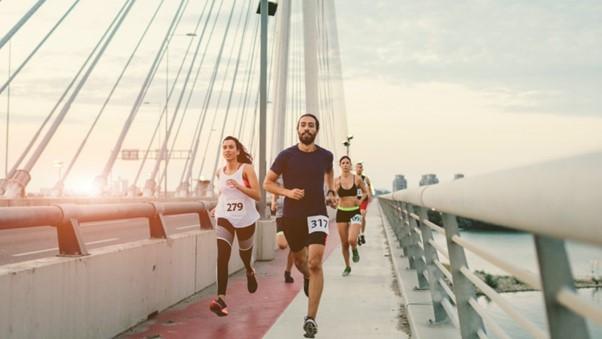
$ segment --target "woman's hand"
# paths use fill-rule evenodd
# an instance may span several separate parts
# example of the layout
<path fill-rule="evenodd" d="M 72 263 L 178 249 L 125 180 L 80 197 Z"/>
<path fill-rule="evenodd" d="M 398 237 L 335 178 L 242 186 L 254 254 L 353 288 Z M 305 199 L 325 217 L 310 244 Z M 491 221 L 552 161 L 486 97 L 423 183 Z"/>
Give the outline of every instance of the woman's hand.
<path fill-rule="evenodd" d="M 227 186 L 231 188 L 238 189 L 240 192 L 240 188 L 243 186 L 235 180 L 231 179 L 228 179 L 226 182 Z"/>

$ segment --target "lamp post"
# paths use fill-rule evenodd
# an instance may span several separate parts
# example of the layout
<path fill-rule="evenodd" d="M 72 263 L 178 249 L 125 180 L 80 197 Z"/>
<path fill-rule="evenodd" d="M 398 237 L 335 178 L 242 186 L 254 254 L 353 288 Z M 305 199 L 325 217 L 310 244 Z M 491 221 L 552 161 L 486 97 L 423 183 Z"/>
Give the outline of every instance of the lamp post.
<path fill-rule="evenodd" d="M 343 144 L 346 148 L 346 154 L 348 157 L 350 152 L 351 140 L 353 139 L 353 135 L 349 135 L 343 143 Z"/>
<path fill-rule="evenodd" d="M 6 147 L 5 158 L 5 178 L 8 179 L 8 171 L 9 149 L 9 138 L 10 116 L 10 105 L 11 87 L 9 82 L 7 89 L 7 100 L 6 123 L 6 139 L 5 143 Z M 11 69 L 12 47 L 12 43 L 9 39 L 8 46 L 8 78 L 10 81 L 11 75 Z"/>
<path fill-rule="evenodd" d="M 267 111 L 267 74 L 268 28 L 268 16 L 274 16 L 276 11 L 276 4 L 267 0 L 260 0 L 258 11 L 261 16 L 261 25 L 260 66 L 260 125 L 259 164 L 259 176 L 260 180 L 264 180 L 266 173 L 266 137 L 267 131 L 266 127 Z M 264 190 L 261 190 L 261 199 L 259 203 L 259 211 L 262 219 L 270 218 L 266 210 L 266 195 Z"/>

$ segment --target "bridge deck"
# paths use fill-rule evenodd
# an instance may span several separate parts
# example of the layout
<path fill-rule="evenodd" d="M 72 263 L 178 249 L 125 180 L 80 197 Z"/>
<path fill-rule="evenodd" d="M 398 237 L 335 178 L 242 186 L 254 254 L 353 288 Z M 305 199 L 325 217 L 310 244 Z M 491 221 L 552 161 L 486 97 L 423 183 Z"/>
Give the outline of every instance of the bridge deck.
<path fill-rule="evenodd" d="M 230 316 L 219 318 L 208 310 L 208 305 L 215 292 L 215 286 L 210 287 L 122 334 L 120 338 L 279 338 L 302 337 L 302 320 L 306 310 L 306 296 L 300 291 L 302 279 L 298 272 L 294 271 L 295 284 L 284 284 L 282 275 L 287 251 L 277 251 L 275 260 L 268 262 L 256 262 L 256 268 L 259 279 L 259 290 L 253 295 L 247 293 L 244 273 L 240 272 L 233 275 L 229 282 L 227 299 Z M 317 337 L 328 338 L 339 336 L 350 338 L 406 338 L 408 329 L 404 329 L 404 316 L 400 316 L 401 297 L 395 281 L 381 220 L 376 205 L 372 205 L 368 217 L 367 245 L 360 248 L 361 262 L 353 266 L 352 274 L 346 278 L 341 277 L 344 266 L 340 251 L 340 242 L 335 225 L 331 227 L 327 248 L 328 255 L 324 263 L 325 287 L 318 316 L 319 332 Z"/>

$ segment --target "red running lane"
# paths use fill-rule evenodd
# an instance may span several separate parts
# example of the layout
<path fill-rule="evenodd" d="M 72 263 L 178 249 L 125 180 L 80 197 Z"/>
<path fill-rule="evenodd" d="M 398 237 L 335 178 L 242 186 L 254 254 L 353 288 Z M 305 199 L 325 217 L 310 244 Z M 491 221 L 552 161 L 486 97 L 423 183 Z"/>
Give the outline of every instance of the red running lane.
<path fill-rule="evenodd" d="M 239 273 L 229 279 L 226 301 L 228 305 L 229 316 L 218 317 L 209 310 L 209 304 L 215 295 L 203 297 L 187 305 L 177 305 L 161 313 L 155 318 L 137 327 L 144 331 L 129 335 L 125 338 L 168 338 L 262 338 L 273 325 L 281 314 L 293 300 L 302 287 L 303 280 L 301 274 L 293 268 L 295 281 L 292 285 L 284 283 L 283 273 L 286 261 L 288 250 L 277 250 L 275 260 L 268 262 L 256 262 L 255 267 L 259 285 L 257 292 L 253 294 L 249 294 L 246 287 L 246 278 L 244 274 Z M 340 241 L 335 223 L 331 223 L 324 259 L 325 261 Z M 299 319 L 303 318 L 304 314 L 299 314 Z"/>

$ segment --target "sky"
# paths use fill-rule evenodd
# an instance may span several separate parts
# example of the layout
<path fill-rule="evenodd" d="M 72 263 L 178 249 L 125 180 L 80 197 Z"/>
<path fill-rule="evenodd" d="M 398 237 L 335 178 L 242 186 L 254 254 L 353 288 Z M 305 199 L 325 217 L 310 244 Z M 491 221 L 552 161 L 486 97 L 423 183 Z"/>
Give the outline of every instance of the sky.
<path fill-rule="evenodd" d="M 354 135 L 352 154 L 354 159 L 363 160 L 377 187 L 390 188 L 394 174 L 405 174 L 410 186 L 417 186 L 421 173 L 436 173 L 441 181 L 450 181 L 455 173 L 463 173 L 468 176 L 517 167 L 556 158 L 599 150 L 602 146 L 602 98 L 599 94 L 602 82 L 602 3 L 595 1 L 496 1 L 483 0 L 443 2 L 439 1 L 353 1 L 337 0 L 337 12 L 350 133 Z"/>
<path fill-rule="evenodd" d="M 405 174 L 410 186 L 416 186 L 422 173 L 436 173 L 441 181 L 451 180 L 455 172 L 469 176 L 521 166 L 556 158 L 599 150 L 602 144 L 602 99 L 599 93 L 602 82 L 602 3 L 593 0 L 573 1 L 518 1 L 460 0 L 451 2 L 390 0 L 361 1 L 335 0 L 349 133 L 354 135 L 350 152 L 354 161 L 362 161 L 376 188 L 390 189 L 394 174 Z M 123 1 L 107 0 L 102 3 L 83 1 L 15 81 L 11 91 L 11 134 L 9 156 L 11 164 L 35 131 Z M 34 188 L 51 186 L 57 179 L 57 162 L 67 163 L 91 120 L 97 112 L 137 38 L 160 1 L 154 0 L 136 4 L 117 35 L 63 124 L 34 170 L 32 184 Z M 166 1 L 126 77 L 116 93 L 87 150 L 73 172 L 72 185 L 87 185 L 105 160 L 118 132 L 117 127 L 127 114 L 178 2 Z M 194 30 L 196 16 L 187 12 L 171 45 L 169 67 L 163 63 L 130 135 L 124 144 L 125 148 L 144 148 L 165 99 L 165 79 L 173 79 L 190 38 L 184 35 Z M 55 0 L 46 3 L 12 41 L 12 68 L 22 59 L 73 1 Z M 35 1 L 1 0 L 0 5 L 0 36 L 4 35 Z M 1 174 L 4 170 L 6 92 L 0 95 Z M 0 52 L 0 79 L 7 79 L 8 51 L 6 46 Z M 137 165 L 120 162 L 113 173 L 114 177 L 131 173 Z M 214 62 L 220 42 L 214 37 L 208 50 L 206 66 Z M 202 107 L 203 93 L 199 90 L 190 105 L 198 113 Z M 199 89 L 209 84 L 210 66 L 199 79 Z M 229 84 L 218 79 L 216 85 L 222 88 L 224 103 Z M 242 59 L 248 61 L 251 41 L 247 38 Z M 226 45 L 226 53 L 235 54 L 239 47 L 233 42 Z M 200 10 L 206 1 L 191 0 L 190 6 Z M 184 124 L 183 134 L 193 134 L 193 124 Z M 233 1 L 227 0 L 221 10 L 225 17 Z M 222 34 L 226 24 L 219 21 L 215 36 Z M 209 121 L 218 130 L 221 121 Z M 227 123 L 233 127 L 239 116 Z M 236 87 L 235 92 L 240 95 L 244 89 Z M 215 132 L 207 137 L 218 140 Z M 228 67 L 232 75 L 234 62 Z M 178 148 L 189 148 L 183 142 Z"/>

